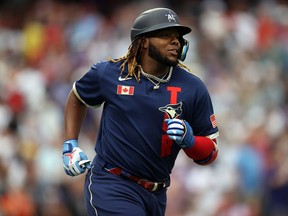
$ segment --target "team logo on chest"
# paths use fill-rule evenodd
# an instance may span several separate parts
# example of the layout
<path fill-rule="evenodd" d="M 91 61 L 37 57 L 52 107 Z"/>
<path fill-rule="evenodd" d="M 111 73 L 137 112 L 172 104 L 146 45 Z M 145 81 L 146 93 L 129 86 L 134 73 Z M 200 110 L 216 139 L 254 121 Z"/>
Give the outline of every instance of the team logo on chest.
<path fill-rule="evenodd" d="M 162 107 L 159 108 L 159 110 L 167 114 L 169 118 L 169 119 L 173 119 L 179 117 L 182 113 L 182 102 L 180 102 L 176 104 L 167 104 L 166 106 Z"/>

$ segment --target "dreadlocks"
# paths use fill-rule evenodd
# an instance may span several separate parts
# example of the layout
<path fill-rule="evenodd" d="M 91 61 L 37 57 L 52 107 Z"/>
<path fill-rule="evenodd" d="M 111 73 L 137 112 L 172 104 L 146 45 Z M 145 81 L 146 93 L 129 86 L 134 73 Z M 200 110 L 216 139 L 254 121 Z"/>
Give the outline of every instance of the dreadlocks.
<path fill-rule="evenodd" d="M 118 62 L 123 61 L 123 62 L 120 66 L 121 73 L 119 74 L 122 74 L 124 70 L 126 64 L 128 64 L 128 73 L 127 77 L 130 76 L 134 76 L 139 83 L 140 79 L 140 71 L 138 67 L 139 53 L 141 53 L 142 49 L 142 43 L 141 45 L 142 39 L 142 37 L 141 37 L 134 40 L 133 41 L 129 47 L 128 50 L 127 54 L 119 58 L 115 59 L 114 59 L 110 57 L 107 59 L 112 62 Z"/>
<path fill-rule="evenodd" d="M 120 76 L 123 72 L 126 64 L 128 64 L 128 73 L 126 77 L 130 76 L 134 76 L 137 82 L 141 81 L 140 80 L 140 76 L 141 74 L 138 62 L 139 58 L 139 54 L 141 53 L 142 49 L 142 43 L 143 37 L 140 37 L 132 41 L 131 45 L 129 46 L 127 54 L 119 58 L 115 59 L 114 59 L 110 57 L 109 56 L 108 61 L 114 62 L 118 62 L 123 61 L 123 62 L 120 66 L 120 71 L 121 69 Z M 178 62 L 178 66 L 187 70 L 190 71 L 190 70 L 187 66 L 182 63 Z"/>

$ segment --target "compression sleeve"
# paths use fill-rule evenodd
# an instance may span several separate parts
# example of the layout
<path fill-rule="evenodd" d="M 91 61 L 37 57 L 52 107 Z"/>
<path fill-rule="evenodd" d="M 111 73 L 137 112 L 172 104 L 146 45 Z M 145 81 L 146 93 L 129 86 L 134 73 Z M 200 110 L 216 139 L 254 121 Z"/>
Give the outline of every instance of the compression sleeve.
<path fill-rule="evenodd" d="M 200 165 L 207 165 L 213 162 L 216 158 L 218 154 L 218 150 L 217 146 L 216 139 L 213 139 L 213 140 L 207 137 L 201 136 L 195 136 L 195 141 L 194 145 L 190 148 L 186 149 L 184 149 L 184 151 L 188 157 L 194 160 L 194 162 Z"/>

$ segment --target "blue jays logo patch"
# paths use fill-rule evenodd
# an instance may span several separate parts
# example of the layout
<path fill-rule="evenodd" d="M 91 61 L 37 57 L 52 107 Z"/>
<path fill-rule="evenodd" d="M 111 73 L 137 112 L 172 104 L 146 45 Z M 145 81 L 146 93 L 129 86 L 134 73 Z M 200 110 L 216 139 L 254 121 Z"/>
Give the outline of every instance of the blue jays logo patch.
<path fill-rule="evenodd" d="M 162 107 L 159 108 L 159 110 L 167 114 L 169 118 L 169 119 L 173 119 L 179 117 L 182 113 L 182 102 L 180 102 L 176 104 L 167 104 L 166 106 Z"/>

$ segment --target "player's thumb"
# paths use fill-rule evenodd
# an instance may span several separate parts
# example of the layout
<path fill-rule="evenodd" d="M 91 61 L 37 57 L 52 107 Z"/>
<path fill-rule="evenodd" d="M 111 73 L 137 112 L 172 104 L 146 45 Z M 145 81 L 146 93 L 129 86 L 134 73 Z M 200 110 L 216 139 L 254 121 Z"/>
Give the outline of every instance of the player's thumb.
<path fill-rule="evenodd" d="M 83 152 L 81 152 L 79 153 L 81 161 L 86 160 L 88 161 L 84 164 L 82 165 L 85 166 L 85 168 L 90 169 L 91 168 L 90 159 L 89 161 L 87 155 Z"/>

